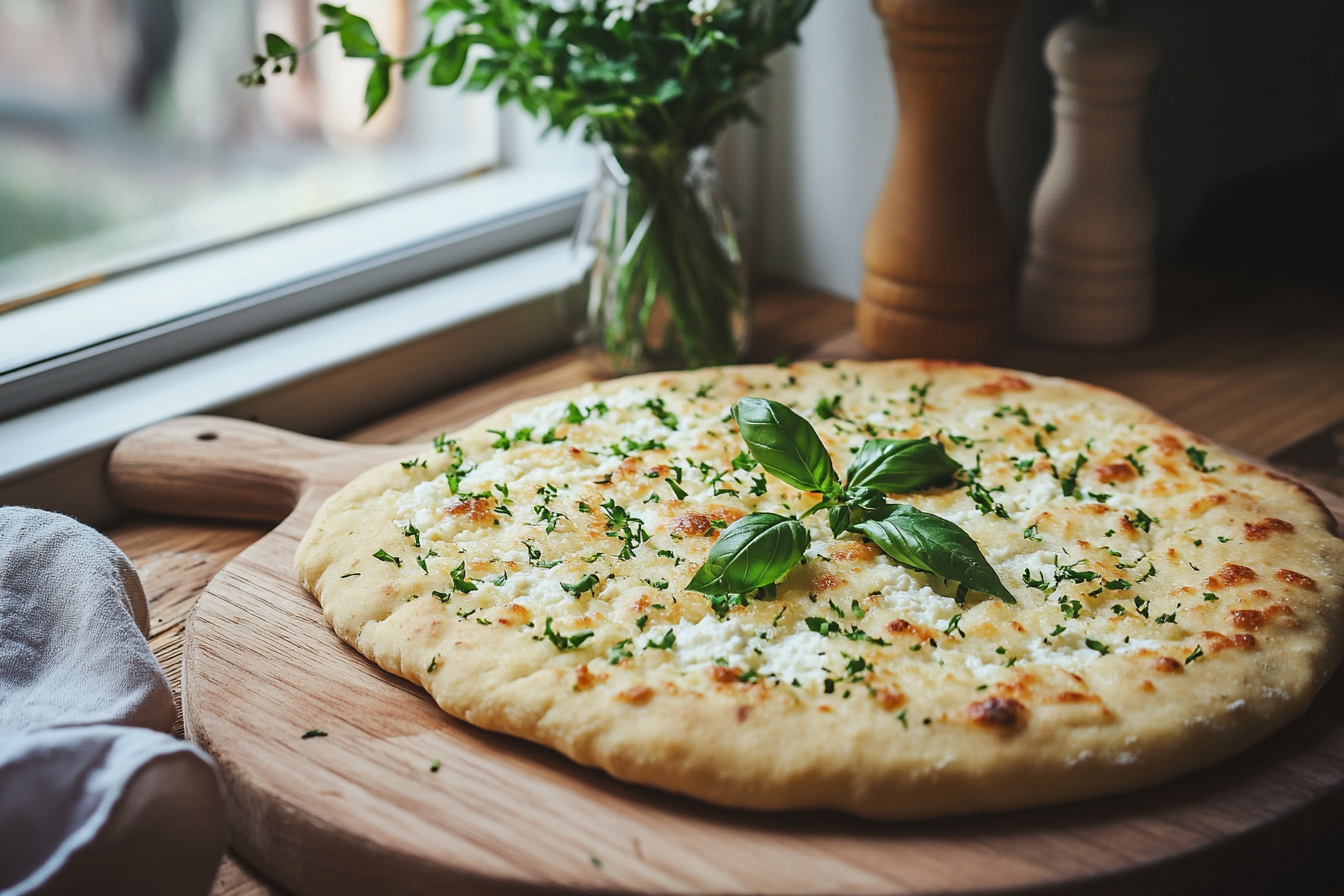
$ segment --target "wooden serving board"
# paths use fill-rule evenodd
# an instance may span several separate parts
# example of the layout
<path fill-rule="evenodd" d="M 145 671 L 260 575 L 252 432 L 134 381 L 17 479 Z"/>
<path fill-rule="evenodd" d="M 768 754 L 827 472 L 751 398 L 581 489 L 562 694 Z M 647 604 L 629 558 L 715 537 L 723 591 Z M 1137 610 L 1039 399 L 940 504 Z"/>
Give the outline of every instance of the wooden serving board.
<path fill-rule="evenodd" d="M 1280 871 L 1315 845 L 1311 832 L 1337 813 L 1344 790 L 1344 680 L 1336 675 L 1301 718 L 1251 750 L 1210 769 L 1135 794 L 1031 811 L 918 823 L 880 824 L 827 812 L 770 814 L 731 810 L 620 782 L 533 744 L 479 730 L 446 715 L 418 688 L 377 668 L 336 638 L 292 572 L 293 551 L 322 500 L 367 467 L 426 448 L 327 442 L 235 420 L 197 417 L 171 421 L 131 435 L 115 448 L 107 473 L 118 499 L 137 509 L 206 517 L 282 521 L 274 531 L 236 558 L 209 583 L 188 625 L 183 674 L 183 708 L 187 735 L 218 761 L 226 785 L 231 845 L 270 877 L 299 894 L 449 894 L 529 892 L 850 894 L 1061 892 L 1100 893 L 1292 892 Z M 1344 504 L 1326 495 L 1341 521 Z M 302 738 L 317 727 L 328 736 Z"/>

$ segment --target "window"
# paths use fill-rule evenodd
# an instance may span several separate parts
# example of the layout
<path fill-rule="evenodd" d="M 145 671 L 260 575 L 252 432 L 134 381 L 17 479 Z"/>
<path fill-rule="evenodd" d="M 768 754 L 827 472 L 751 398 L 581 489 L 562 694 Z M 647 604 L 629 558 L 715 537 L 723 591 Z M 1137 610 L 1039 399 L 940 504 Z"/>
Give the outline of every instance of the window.
<path fill-rule="evenodd" d="M 234 83 L 266 30 L 299 37 L 316 27 L 312 0 L 135 0 L 0 0 L 0 420 L 5 417 L 570 231 L 592 170 L 585 155 L 563 141 L 538 142 L 535 129 L 496 109 L 492 98 L 397 82 L 390 100 L 366 126 L 362 120 L 363 61 L 341 59 L 337 46 L 321 45 L 292 78 L 278 75 L 262 90 L 245 90 Z M 419 21 L 413 0 L 370 0 L 350 6 L 370 18 L 386 41 L 411 44 Z"/>

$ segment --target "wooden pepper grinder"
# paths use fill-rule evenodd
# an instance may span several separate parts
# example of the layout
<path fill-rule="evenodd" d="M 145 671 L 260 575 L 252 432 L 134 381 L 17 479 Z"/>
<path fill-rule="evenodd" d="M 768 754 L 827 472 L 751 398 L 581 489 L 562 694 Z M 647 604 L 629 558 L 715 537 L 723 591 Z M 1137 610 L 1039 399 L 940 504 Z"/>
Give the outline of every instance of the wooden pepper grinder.
<path fill-rule="evenodd" d="M 1053 30 L 1045 45 L 1045 61 L 1056 77 L 1055 128 L 1052 152 L 1031 204 L 1031 246 L 1022 273 L 1018 313 L 1019 330 L 1030 338 L 1063 345 L 1100 346 L 1126 344 L 1142 338 L 1151 330 L 1154 300 L 1153 243 L 1157 225 L 1156 204 L 1143 169 L 1141 137 L 1146 85 L 1158 62 L 1159 48 L 1152 35 L 1119 26 L 1110 2 L 1096 2 L 1096 13 L 1071 16 Z"/>
<path fill-rule="evenodd" d="M 867 349 L 880 357 L 993 358 L 1011 337 L 1009 257 L 1006 228 L 997 201 L 988 160 L 987 133 L 988 106 L 1005 36 L 1020 0 L 873 0 L 874 9 L 882 20 L 899 97 L 899 124 L 896 149 L 886 183 L 870 219 L 863 246 L 864 271 L 857 310 L 858 329 Z"/>

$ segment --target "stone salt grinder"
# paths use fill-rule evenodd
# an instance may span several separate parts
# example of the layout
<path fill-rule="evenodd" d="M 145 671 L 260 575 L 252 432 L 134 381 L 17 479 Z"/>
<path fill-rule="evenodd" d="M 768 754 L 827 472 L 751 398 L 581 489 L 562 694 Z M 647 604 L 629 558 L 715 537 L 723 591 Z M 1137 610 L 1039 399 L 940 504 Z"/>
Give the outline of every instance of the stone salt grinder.
<path fill-rule="evenodd" d="M 1044 57 L 1056 80 L 1055 127 L 1052 152 L 1032 201 L 1030 250 L 1022 272 L 1017 318 L 1020 331 L 1030 338 L 1061 345 L 1101 346 L 1131 343 L 1150 333 L 1154 301 L 1153 244 L 1157 221 L 1155 202 L 1143 169 L 1141 134 L 1146 83 L 1158 64 L 1159 49 L 1153 36 L 1117 25 L 1108 3 L 1096 3 L 1097 13 L 1069 17 L 1049 34 Z"/>

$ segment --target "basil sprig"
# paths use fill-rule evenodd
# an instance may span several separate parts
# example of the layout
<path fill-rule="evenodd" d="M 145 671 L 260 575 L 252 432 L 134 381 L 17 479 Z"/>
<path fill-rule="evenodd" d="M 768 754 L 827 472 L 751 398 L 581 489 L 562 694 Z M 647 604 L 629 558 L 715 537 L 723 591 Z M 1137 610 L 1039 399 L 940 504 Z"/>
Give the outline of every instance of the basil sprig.
<path fill-rule="evenodd" d="M 969 534 L 951 522 L 908 505 L 887 502 L 886 494 L 909 492 L 947 480 L 962 467 L 937 444 L 926 440 L 869 440 L 861 446 L 842 485 L 823 443 L 808 422 L 786 406 L 770 399 L 743 398 L 732 411 L 749 454 L 769 473 L 799 490 L 820 493 L 822 499 L 802 515 L 825 510 L 834 535 L 853 530 L 868 537 L 898 563 L 960 583 L 959 600 L 969 588 L 1016 603 Z M 803 556 L 809 540 L 805 527 L 796 519 L 769 513 L 754 513 L 735 522 L 726 528 L 686 588 L 708 595 L 743 594 L 777 583 Z"/>

